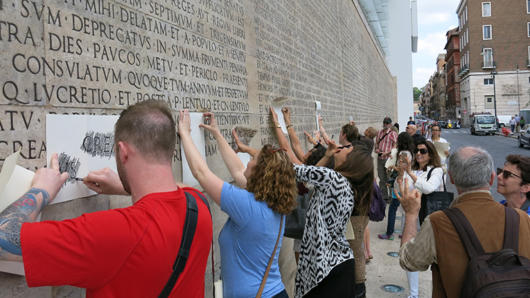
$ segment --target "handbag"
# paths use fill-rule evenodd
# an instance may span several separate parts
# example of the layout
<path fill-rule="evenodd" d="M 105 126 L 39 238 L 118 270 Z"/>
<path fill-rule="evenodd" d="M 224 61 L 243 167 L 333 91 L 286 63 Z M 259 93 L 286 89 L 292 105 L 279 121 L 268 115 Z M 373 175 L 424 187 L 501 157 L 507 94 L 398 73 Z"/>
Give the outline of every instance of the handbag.
<path fill-rule="evenodd" d="M 309 190 L 305 189 L 306 193 L 297 195 L 297 206 L 290 214 L 286 215 L 285 224 L 284 236 L 295 239 L 302 239 L 305 226 L 306 217 L 306 213 L 308 208 L 309 202 L 313 194 L 314 189 Z"/>
<path fill-rule="evenodd" d="M 280 224 L 280 226 L 276 242 L 273 252 L 269 260 L 268 265 L 258 291 L 256 298 L 261 298 L 262 293 L 264 289 L 266 282 L 272 263 L 274 259 L 275 253 L 278 247 L 279 241 L 281 236 L 281 232 L 283 225 L 283 216 L 282 216 Z"/>
<path fill-rule="evenodd" d="M 449 207 L 453 200 L 454 196 L 453 192 L 447 192 L 445 181 L 445 174 L 443 174 L 442 178 L 444 189 L 444 191 L 435 191 L 429 194 L 422 194 L 421 201 L 421 206 L 419 214 L 420 226 L 427 216 L 436 211 L 443 210 Z M 428 172 L 427 181 L 429 180 L 432 172 L 435 168 L 434 167 Z"/>
<path fill-rule="evenodd" d="M 386 204 L 382 196 L 382 194 L 381 190 L 378 186 L 374 181 L 374 187 L 370 203 L 370 208 L 368 212 L 368 216 L 371 221 L 375 221 L 378 222 L 383 220 L 385 216 Z"/>

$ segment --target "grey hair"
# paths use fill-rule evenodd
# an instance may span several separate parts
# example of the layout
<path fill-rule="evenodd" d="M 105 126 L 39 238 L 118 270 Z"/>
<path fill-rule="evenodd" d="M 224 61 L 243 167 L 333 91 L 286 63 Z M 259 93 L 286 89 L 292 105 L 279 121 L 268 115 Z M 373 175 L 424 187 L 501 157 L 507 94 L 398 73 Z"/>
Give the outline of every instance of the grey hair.
<path fill-rule="evenodd" d="M 474 147 L 461 147 L 454 153 L 450 155 L 448 163 L 449 167 L 448 171 L 453 180 L 456 187 L 462 192 L 469 191 L 485 187 L 490 187 L 490 184 L 489 184 L 494 167 L 494 163 L 490 154 L 482 148 Z"/>

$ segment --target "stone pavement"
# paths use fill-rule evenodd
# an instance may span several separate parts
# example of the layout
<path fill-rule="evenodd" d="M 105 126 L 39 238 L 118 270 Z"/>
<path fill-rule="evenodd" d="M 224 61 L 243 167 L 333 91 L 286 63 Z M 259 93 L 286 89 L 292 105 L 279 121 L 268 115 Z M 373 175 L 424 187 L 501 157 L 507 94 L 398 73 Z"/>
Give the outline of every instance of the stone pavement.
<path fill-rule="evenodd" d="M 400 210 L 398 209 L 396 224 L 396 231 L 394 235 L 394 240 L 382 240 L 377 237 L 378 234 L 385 233 L 387 222 L 387 218 L 380 222 L 369 222 L 370 236 L 370 246 L 371 252 L 374 258 L 367 264 L 366 269 L 367 279 L 366 283 L 367 293 L 366 297 L 370 298 L 375 297 L 379 298 L 388 297 L 408 297 L 409 291 L 407 277 L 405 271 L 400 267 L 398 257 L 392 257 L 387 255 L 388 252 L 398 252 L 400 245 L 399 233 L 401 233 Z M 432 287 L 432 281 L 431 270 L 419 273 L 419 291 L 420 297 L 431 297 Z M 398 293 L 390 293 L 386 292 L 381 288 L 387 284 L 392 284 L 400 286 L 405 289 Z"/>

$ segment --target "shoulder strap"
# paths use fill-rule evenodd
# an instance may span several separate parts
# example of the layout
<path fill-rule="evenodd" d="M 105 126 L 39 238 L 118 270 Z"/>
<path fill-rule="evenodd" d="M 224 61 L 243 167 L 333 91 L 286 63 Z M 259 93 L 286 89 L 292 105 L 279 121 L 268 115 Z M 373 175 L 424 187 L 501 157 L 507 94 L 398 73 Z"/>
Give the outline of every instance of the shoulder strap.
<path fill-rule="evenodd" d="M 377 142 L 378 145 L 386 136 L 392 132 L 392 130 L 390 130 L 390 131 L 383 135 Z"/>
<path fill-rule="evenodd" d="M 527 199 L 523 205 L 522 205 L 520 209 L 521 209 L 526 213 L 530 215 L 530 199 Z"/>
<path fill-rule="evenodd" d="M 471 258 L 477 255 L 485 253 L 483 248 L 473 229 L 471 225 L 465 216 L 460 209 L 456 208 L 448 208 L 443 210 L 443 211 L 448 217 L 451 221 L 457 232 L 468 255 L 470 259 Z"/>
<path fill-rule="evenodd" d="M 279 231 L 274 249 L 272 254 L 269 260 L 268 265 L 263 278 L 258 292 L 256 296 L 256 298 L 260 298 L 264 289 L 269 272 L 279 243 L 280 238 L 282 233 L 281 233 L 283 225 L 284 220 L 284 216 L 282 214 Z"/>
<path fill-rule="evenodd" d="M 427 182 L 430 178 L 432 173 L 435 168 L 436 167 L 432 167 L 428 172 L 427 177 Z"/>
<path fill-rule="evenodd" d="M 194 197 L 187 192 L 185 192 L 187 209 L 186 210 L 186 214 L 184 226 L 179 250 L 177 257 L 173 265 L 173 271 L 167 283 L 159 296 L 160 297 L 168 297 L 172 290 L 179 276 L 184 269 L 189 253 L 195 232 L 198 216 L 198 207 Z"/>
<path fill-rule="evenodd" d="M 518 254 L 519 218 L 519 214 L 513 209 L 505 206 L 505 223 L 504 242 L 503 247 L 504 249 L 509 248 L 513 249 Z"/>

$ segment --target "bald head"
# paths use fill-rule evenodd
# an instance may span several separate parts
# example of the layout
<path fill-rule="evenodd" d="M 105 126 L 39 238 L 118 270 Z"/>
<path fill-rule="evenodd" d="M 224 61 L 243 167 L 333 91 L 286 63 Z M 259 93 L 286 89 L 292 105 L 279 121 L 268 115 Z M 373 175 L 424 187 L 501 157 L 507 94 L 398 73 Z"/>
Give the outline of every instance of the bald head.
<path fill-rule="evenodd" d="M 473 190 L 485 188 L 489 188 L 493 182 L 494 176 L 493 170 L 494 166 L 493 160 L 490 154 L 486 151 L 477 147 L 463 147 L 458 149 L 455 153 L 451 154 L 449 158 L 449 167 L 448 171 L 452 181 L 455 185 L 460 193 Z"/>
<path fill-rule="evenodd" d="M 408 124 L 406 128 L 406 132 L 411 136 L 414 136 L 412 135 L 416 134 L 417 128 L 417 126 L 413 124 Z"/>

